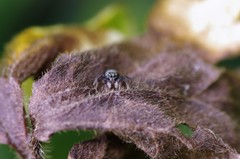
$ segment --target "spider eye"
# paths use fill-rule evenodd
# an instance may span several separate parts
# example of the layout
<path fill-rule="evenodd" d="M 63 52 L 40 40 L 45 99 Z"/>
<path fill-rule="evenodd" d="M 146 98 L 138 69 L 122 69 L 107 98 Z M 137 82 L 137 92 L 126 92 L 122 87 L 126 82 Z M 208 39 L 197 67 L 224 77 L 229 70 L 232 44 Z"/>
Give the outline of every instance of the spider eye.
<path fill-rule="evenodd" d="M 118 75 L 117 71 L 113 69 L 110 69 L 105 72 L 105 76 L 109 78 L 116 78 Z"/>

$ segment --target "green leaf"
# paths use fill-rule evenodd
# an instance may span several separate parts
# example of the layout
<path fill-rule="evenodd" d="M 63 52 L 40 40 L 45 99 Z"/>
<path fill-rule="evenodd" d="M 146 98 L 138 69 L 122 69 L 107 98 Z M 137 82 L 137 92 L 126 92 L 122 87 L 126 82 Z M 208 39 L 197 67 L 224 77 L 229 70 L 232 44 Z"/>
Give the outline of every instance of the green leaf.
<path fill-rule="evenodd" d="M 179 124 L 177 127 L 180 131 L 185 137 L 192 137 L 193 133 L 192 127 L 191 129 L 187 124 Z"/>

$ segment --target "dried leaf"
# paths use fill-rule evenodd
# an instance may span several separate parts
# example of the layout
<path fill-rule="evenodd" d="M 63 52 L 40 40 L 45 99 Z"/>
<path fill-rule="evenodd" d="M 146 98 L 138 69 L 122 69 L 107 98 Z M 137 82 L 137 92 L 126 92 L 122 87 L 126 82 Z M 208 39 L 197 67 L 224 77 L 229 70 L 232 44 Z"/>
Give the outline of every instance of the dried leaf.
<path fill-rule="evenodd" d="M 31 151 L 29 150 L 28 143 L 26 128 L 24 121 L 23 105 L 22 96 L 21 90 L 19 84 L 12 78 L 8 79 L 0 78 L 0 102 L 1 100 L 0 107 L 0 143 L 4 144 L 8 144 L 15 148 L 20 155 L 22 157 L 28 159 L 28 158 L 32 158 Z"/>
<path fill-rule="evenodd" d="M 240 112 L 240 106 L 239 108 L 240 100 L 239 92 L 240 88 L 240 83 L 239 85 L 240 78 L 239 74 L 235 71 L 232 72 L 228 71 L 223 74 L 219 80 L 218 80 L 213 84 L 206 90 L 203 93 L 196 97 L 197 98 L 202 101 L 209 104 L 214 107 L 225 112 L 226 113 L 233 119 L 236 124 L 236 126 L 235 131 L 239 134 L 240 131 L 238 123 L 240 122 L 239 114 Z M 240 146 L 237 139 L 234 147 L 238 150 L 240 149 Z"/>
<path fill-rule="evenodd" d="M 114 45 L 110 47 L 80 54 L 61 55 L 54 63 L 51 70 L 35 83 L 33 89 L 33 94 L 30 104 L 30 113 L 35 126 L 34 136 L 41 141 L 47 141 L 51 134 L 59 131 L 77 129 L 92 129 L 107 132 L 112 132 L 125 141 L 133 143 L 152 158 L 196 158 L 200 157 L 209 158 L 232 158 L 238 154 L 227 144 L 235 145 L 237 137 L 234 123 L 228 115 L 220 110 L 206 103 L 194 98 L 194 95 L 198 95 L 204 91 L 219 78 L 221 72 L 203 61 L 193 54 L 189 53 L 161 53 L 158 55 L 147 56 L 143 51 L 139 53 L 126 48 L 135 48 L 131 45 Z M 122 89 L 114 91 L 104 91 L 96 92 L 93 88 L 93 82 L 97 76 L 101 75 L 105 70 L 111 68 L 117 69 L 123 75 L 128 75 L 131 79 L 130 89 Z M 187 124 L 193 131 L 192 137 L 185 136 L 178 128 L 179 124 Z M 140 58 L 135 58 L 138 54 Z"/>
<path fill-rule="evenodd" d="M 87 141 L 79 145 L 79 144 L 74 145 L 74 146 L 71 150 L 69 154 L 68 159 L 102 159 L 104 157 L 107 144 L 106 140 L 103 139 L 105 138 L 99 138 L 101 139 L 96 139 L 92 141 Z"/>
<path fill-rule="evenodd" d="M 127 159 L 131 159 L 134 155 L 134 158 L 142 159 L 147 157 L 144 154 L 139 151 L 136 150 L 136 148 L 129 144 L 123 142 L 118 138 L 117 137 L 110 134 L 104 134 L 93 140 L 83 142 L 79 144 L 74 145 L 69 153 L 68 159 L 120 159 L 124 158 Z"/>
<path fill-rule="evenodd" d="M 184 95 L 190 96 L 199 94 L 207 88 L 218 79 L 221 74 L 220 70 L 215 68 L 210 65 L 208 65 L 200 59 L 200 57 L 195 54 L 188 51 L 181 51 L 181 50 L 176 53 L 162 53 L 153 59 L 147 62 L 147 64 L 135 71 L 133 77 L 136 78 L 144 79 L 147 83 L 151 83 L 155 85 L 155 87 L 164 87 L 163 84 L 171 86 L 173 84 L 180 88 L 184 91 Z"/>

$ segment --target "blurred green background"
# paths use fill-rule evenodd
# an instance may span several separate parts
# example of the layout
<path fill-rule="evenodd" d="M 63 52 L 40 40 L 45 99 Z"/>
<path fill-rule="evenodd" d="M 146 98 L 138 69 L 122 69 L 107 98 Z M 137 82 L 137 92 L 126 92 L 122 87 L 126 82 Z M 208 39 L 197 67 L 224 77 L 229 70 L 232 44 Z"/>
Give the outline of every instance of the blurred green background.
<path fill-rule="evenodd" d="M 146 20 L 149 12 L 155 0 L 145 0 L 141 1 L 137 0 L 0 0 L 0 56 L 2 55 L 5 44 L 12 39 L 15 34 L 30 26 L 43 26 L 57 24 L 82 24 L 94 16 L 106 7 L 112 4 L 119 4 L 121 6 L 120 14 L 114 19 L 113 26 L 131 36 L 143 33 L 146 28 Z M 72 131 L 70 132 L 58 133 L 53 136 L 50 142 L 44 145 L 44 147 L 47 151 L 47 158 L 60 159 L 66 159 L 68 152 L 73 144 L 85 140 L 89 139 L 93 136 L 94 132 L 76 132 Z M 6 145 L 0 145 L 0 159 L 9 159 L 16 158 L 12 149 Z M 29 93 L 25 98 L 30 95 Z"/>
<path fill-rule="evenodd" d="M 67 24 L 71 24 L 76 23 L 80 24 L 84 22 L 95 15 L 105 7 L 111 4 L 119 4 L 123 5 L 125 9 L 124 12 L 130 20 L 134 25 L 136 32 L 140 32 L 144 30 L 147 16 L 149 11 L 155 0 L 144 0 L 140 2 L 139 0 L 75 0 L 14 0 L 0 0 L 0 52 L 2 52 L 4 46 L 15 34 L 24 29 L 30 26 L 40 25 Z"/>

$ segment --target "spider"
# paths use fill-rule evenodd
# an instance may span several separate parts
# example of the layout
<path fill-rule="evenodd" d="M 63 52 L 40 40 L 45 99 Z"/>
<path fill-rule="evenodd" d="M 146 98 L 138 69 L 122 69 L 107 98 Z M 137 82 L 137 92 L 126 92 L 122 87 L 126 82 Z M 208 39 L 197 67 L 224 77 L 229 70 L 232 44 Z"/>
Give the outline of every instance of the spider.
<path fill-rule="evenodd" d="M 128 89 L 129 87 L 128 80 L 129 82 L 129 77 L 125 76 L 121 76 L 117 71 L 118 70 L 113 69 L 109 69 L 107 70 L 101 75 L 95 78 L 95 80 L 93 84 L 98 91 L 100 85 L 101 88 L 101 86 L 105 86 L 105 88 L 107 88 L 111 90 L 116 90 L 121 88 L 124 87 Z"/>

